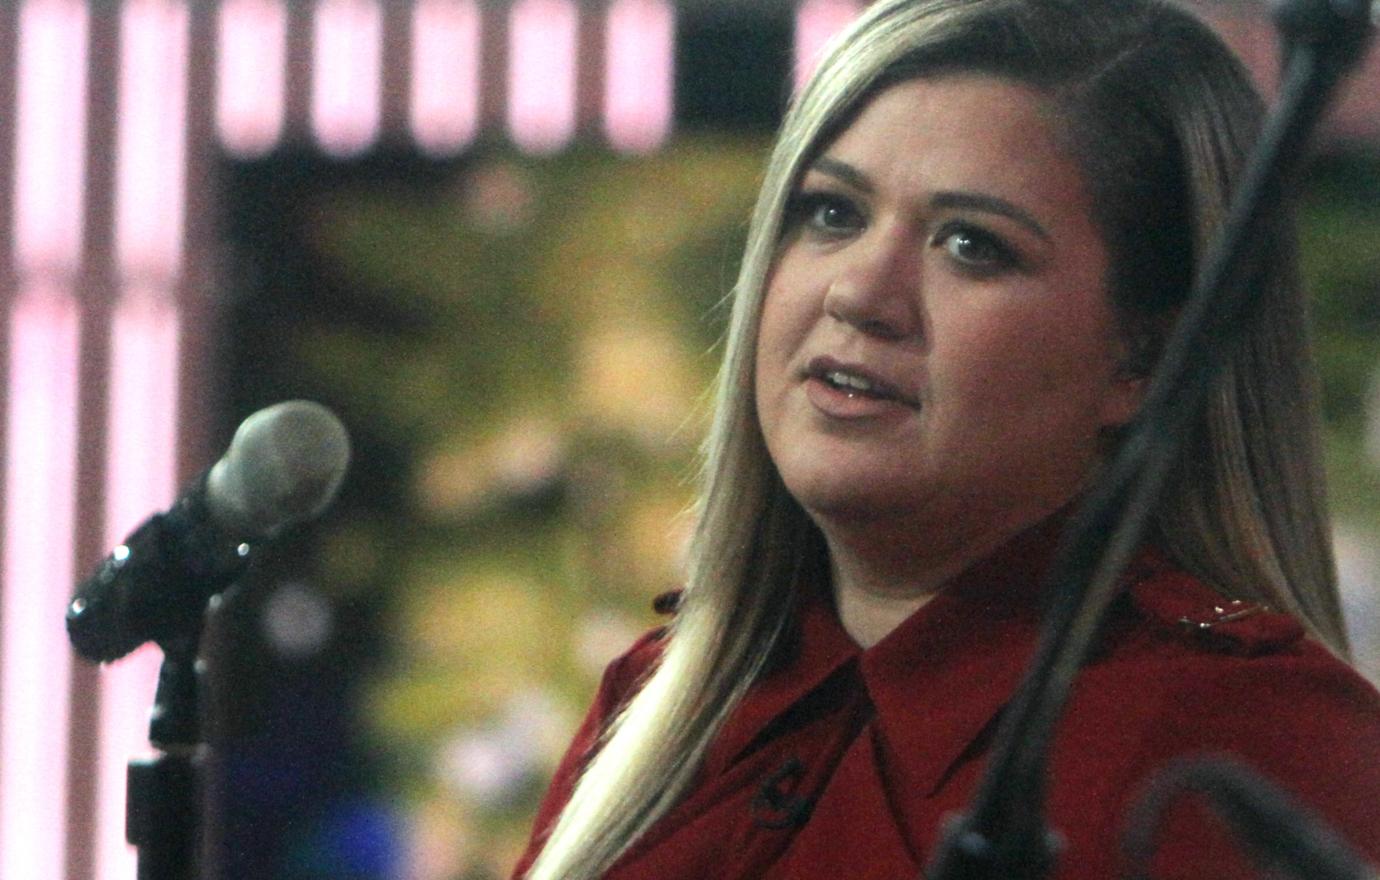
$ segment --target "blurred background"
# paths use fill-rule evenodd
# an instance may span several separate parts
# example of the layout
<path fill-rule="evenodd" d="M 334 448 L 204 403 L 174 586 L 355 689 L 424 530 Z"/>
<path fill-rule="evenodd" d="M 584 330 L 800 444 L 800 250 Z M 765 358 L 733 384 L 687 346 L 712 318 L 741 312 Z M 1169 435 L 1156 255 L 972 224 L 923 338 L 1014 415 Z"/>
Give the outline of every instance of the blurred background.
<path fill-rule="evenodd" d="M 18 880 L 133 880 L 135 859 L 123 840 L 124 763 L 144 749 L 158 650 L 149 648 L 100 671 L 71 658 L 60 615 L 75 584 L 125 535 L 218 457 L 240 419 L 275 401 L 306 396 L 336 409 L 353 436 L 356 462 L 331 513 L 271 548 L 216 610 L 205 644 L 210 680 L 212 878 L 473 880 L 504 877 L 524 843 L 534 806 L 606 663 L 657 620 L 650 600 L 678 583 L 694 450 L 703 430 L 723 313 L 765 148 L 785 101 L 825 40 L 863 7 L 853 0 L 10 0 L 0 5 L 0 448 L 4 484 L 0 566 L 0 877 Z M 1374 676 L 1380 665 L 1380 62 L 1374 54 L 1329 121 L 1301 203 L 1306 272 L 1316 296 L 1337 544 L 1358 660 Z M 1271 90 L 1277 50 L 1264 3 L 1197 3 Z"/>

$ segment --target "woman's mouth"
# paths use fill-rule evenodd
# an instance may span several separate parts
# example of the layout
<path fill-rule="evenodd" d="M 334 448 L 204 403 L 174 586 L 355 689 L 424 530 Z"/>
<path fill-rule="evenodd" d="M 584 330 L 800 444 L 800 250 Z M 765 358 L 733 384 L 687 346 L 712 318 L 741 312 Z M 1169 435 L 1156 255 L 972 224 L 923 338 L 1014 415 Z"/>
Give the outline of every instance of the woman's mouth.
<path fill-rule="evenodd" d="M 860 366 L 842 363 L 828 357 L 819 357 L 812 360 L 806 370 L 806 379 L 816 379 L 820 384 L 845 395 L 884 401 L 891 401 L 918 408 L 918 402 L 905 395 L 897 386 Z"/>
<path fill-rule="evenodd" d="M 841 370 L 831 370 L 823 373 L 822 380 L 832 386 L 848 393 L 856 393 L 866 396 L 884 399 L 895 397 L 886 390 L 868 378 Z"/>

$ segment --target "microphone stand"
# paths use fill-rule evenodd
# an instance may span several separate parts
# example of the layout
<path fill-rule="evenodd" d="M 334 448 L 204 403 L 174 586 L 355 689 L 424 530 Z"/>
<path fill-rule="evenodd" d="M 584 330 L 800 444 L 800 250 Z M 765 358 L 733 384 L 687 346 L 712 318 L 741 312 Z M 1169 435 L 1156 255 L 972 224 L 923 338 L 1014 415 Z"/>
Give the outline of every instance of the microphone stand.
<path fill-rule="evenodd" d="M 254 543 L 271 540 L 286 527 L 318 515 L 337 493 L 349 463 L 349 436 L 337 417 L 323 406 L 307 401 L 289 401 L 259 410 L 240 424 L 225 455 L 183 492 L 169 510 L 146 519 L 80 586 L 66 611 L 66 627 L 73 646 L 86 660 L 111 663 L 152 640 L 164 654 L 149 731 L 155 757 L 129 763 L 126 838 L 139 849 L 138 880 L 194 880 L 198 872 L 203 806 L 201 776 L 207 750 L 200 729 L 199 697 L 201 670 L 198 655 L 207 609 L 248 569 Z"/>
<path fill-rule="evenodd" d="M 126 840 L 138 849 L 138 880 L 194 880 L 198 878 L 203 806 L 202 776 L 207 754 L 200 723 L 201 664 L 198 657 L 207 606 L 248 568 L 252 548 L 249 543 L 232 540 L 213 523 L 207 508 L 205 474 L 168 512 L 153 516 L 120 545 L 80 587 L 67 612 L 67 628 L 74 647 L 89 660 L 108 662 L 120 658 L 150 639 L 164 652 L 148 733 L 154 756 L 130 761 L 127 773 Z M 183 556 L 168 552 L 175 545 L 189 550 Z M 144 583 L 152 589 L 134 589 Z"/>
<path fill-rule="evenodd" d="M 1226 756 L 1180 758 L 1158 773 L 1131 813 L 1121 851 L 1127 870 L 1124 880 L 1150 880 L 1148 870 L 1162 825 L 1172 803 L 1186 794 L 1204 794 L 1217 815 L 1225 821 L 1262 871 L 1273 871 L 1272 876 L 1287 876 L 1312 880 L 1376 880 L 1377 874 L 1356 851 L 1321 819 L 1293 800 L 1288 793 L 1245 766 Z"/>
<path fill-rule="evenodd" d="M 1275 16 L 1286 50 L 1282 91 L 1248 160 L 1220 236 L 1207 257 L 1154 374 L 1139 416 L 1129 427 L 1125 439 L 1069 524 L 1045 583 L 1053 600 L 1045 618 L 1041 639 L 1029 669 L 1002 716 L 988 764 L 969 812 L 950 817 L 925 876 L 931 880 L 1038 880 L 1051 873 L 1059 843 L 1043 819 L 1049 745 L 1075 675 L 1116 592 L 1118 575 L 1143 540 L 1150 514 L 1192 419 L 1201 411 L 1213 381 L 1259 307 L 1250 293 L 1277 209 L 1302 169 L 1305 145 L 1340 77 L 1359 60 L 1372 31 L 1370 0 L 1285 0 L 1276 3 Z"/>
<path fill-rule="evenodd" d="M 198 876 L 202 806 L 202 776 L 207 752 L 200 731 L 199 699 L 202 671 L 197 656 L 201 632 L 200 624 L 194 632 L 159 643 L 164 653 L 150 724 L 149 738 L 156 751 L 152 757 L 131 760 L 127 766 L 126 840 L 138 849 L 137 880 L 194 880 Z"/>

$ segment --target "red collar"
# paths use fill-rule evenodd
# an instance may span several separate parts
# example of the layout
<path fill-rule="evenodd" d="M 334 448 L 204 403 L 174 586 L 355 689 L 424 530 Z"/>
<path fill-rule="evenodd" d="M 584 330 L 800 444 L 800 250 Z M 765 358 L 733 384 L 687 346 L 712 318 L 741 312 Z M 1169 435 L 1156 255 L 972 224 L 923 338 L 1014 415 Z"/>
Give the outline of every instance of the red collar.
<path fill-rule="evenodd" d="M 1042 605 L 1039 589 L 1065 519 L 1057 516 L 1019 535 L 951 581 L 942 591 L 877 644 L 862 650 L 842 628 L 830 597 L 819 589 L 802 598 L 783 661 L 763 676 L 731 718 L 712 751 L 711 762 L 722 768 L 739 756 L 773 721 L 822 686 L 863 687 L 876 713 L 879 733 L 897 753 L 909 756 L 900 769 L 904 784 L 928 792 L 939 786 L 947 770 L 1011 697 L 1038 640 Z"/>

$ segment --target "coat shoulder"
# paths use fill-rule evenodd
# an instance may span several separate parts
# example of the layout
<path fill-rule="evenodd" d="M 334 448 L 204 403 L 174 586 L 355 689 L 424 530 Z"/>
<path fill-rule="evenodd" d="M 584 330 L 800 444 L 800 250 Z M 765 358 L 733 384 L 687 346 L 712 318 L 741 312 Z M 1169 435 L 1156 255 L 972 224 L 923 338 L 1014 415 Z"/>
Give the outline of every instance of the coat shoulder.
<path fill-rule="evenodd" d="M 1262 755 L 1276 752 L 1293 762 L 1310 747 L 1325 751 L 1344 747 L 1342 739 L 1380 755 L 1380 694 L 1366 678 L 1308 634 L 1296 619 L 1258 603 L 1226 599 L 1200 580 L 1171 566 L 1158 566 L 1130 583 L 1119 648 L 1113 650 L 1109 680 L 1125 684 L 1129 677 L 1140 683 L 1126 696 L 1148 712 L 1147 727 L 1172 742 L 1191 736 L 1202 747 L 1252 751 Z"/>
<path fill-rule="evenodd" d="M 1226 598 L 1207 584 L 1156 555 L 1141 561 L 1127 572 L 1129 605 L 1143 621 L 1162 635 L 1171 635 L 1191 648 L 1208 652 L 1247 656 L 1275 653 L 1298 645 L 1305 640 L 1306 630 L 1295 618 L 1258 602 Z"/>

